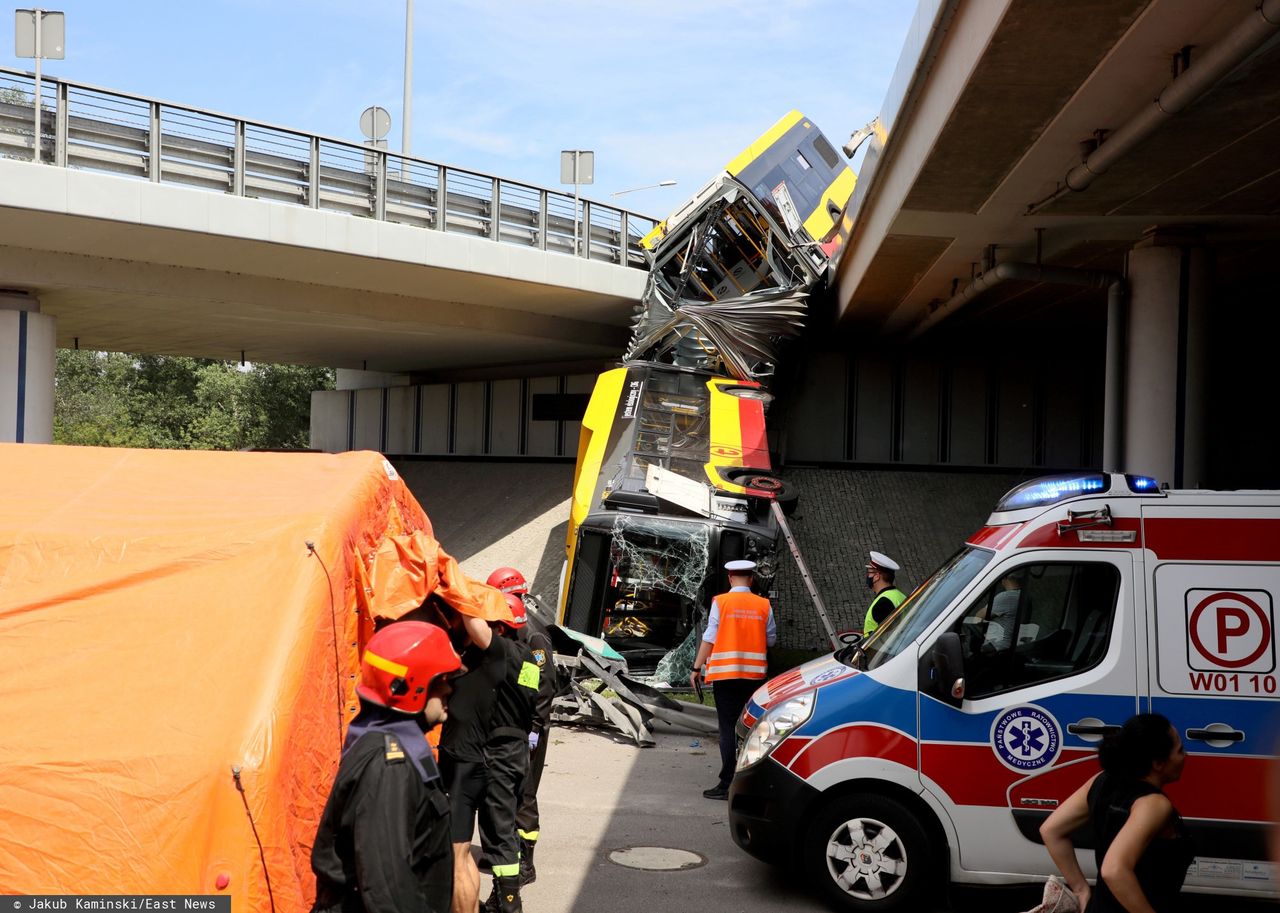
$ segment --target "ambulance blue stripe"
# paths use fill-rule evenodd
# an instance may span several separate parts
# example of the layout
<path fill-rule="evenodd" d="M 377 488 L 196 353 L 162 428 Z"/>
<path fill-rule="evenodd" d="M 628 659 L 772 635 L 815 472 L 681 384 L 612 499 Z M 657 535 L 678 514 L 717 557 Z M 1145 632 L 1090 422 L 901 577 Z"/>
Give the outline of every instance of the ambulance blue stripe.
<path fill-rule="evenodd" d="M 1188 729 L 1204 727 L 1211 723 L 1223 723 L 1245 733 L 1245 740 L 1226 748 L 1212 748 L 1199 741 L 1187 741 L 1186 750 L 1195 753 L 1253 755 L 1273 755 L 1280 746 L 1280 703 L 1276 698 L 1258 698 L 1236 699 L 1217 697 L 1170 697 L 1157 695 L 1152 702 L 1151 710 L 1168 717 L 1184 738 Z"/>
<path fill-rule="evenodd" d="M 803 734 L 814 734 L 823 732 L 840 725 L 854 722 L 877 723 L 892 727 L 913 736 L 916 730 L 916 691 L 890 687 L 865 674 L 860 674 L 819 687 L 814 712 L 809 722 L 799 731 Z"/>
<path fill-rule="evenodd" d="M 1137 698 L 1132 695 L 1096 695 L 1067 693 L 1051 696 L 1032 702 L 1050 713 L 1062 729 L 1063 747 L 1096 748 L 1096 742 L 1089 742 L 1066 731 L 1067 726 L 1086 717 L 1098 718 L 1108 723 L 1121 724 L 1138 711 Z M 922 695 L 920 716 L 922 728 L 927 741 L 984 744 L 990 742 L 992 726 L 996 716 L 1019 704 L 1015 702 L 986 713 L 966 713 L 932 697 Z"/>

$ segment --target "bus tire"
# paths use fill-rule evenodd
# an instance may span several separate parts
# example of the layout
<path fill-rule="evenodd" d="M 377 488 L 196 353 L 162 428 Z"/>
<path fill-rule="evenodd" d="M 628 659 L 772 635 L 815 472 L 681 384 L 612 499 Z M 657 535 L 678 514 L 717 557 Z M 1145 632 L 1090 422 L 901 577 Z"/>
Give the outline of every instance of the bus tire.
<path fill-rule="evenodd" d="M 737 476 L 733 481 L 747 488 L 770 492 L 783 510 L 785 515 L 791 516 L 797 508 L 799 499 L 799 493 L 794 486 L 775 475 L 763 472 L 749 472 Z"/>
<path fill-rule="evenodd" d="M 813 819 L 803 845 L 803 863 L 812 882 L 834 909 L 870 913 L 920 910 L 937 869 L 925 830 L 908 809 L 892 799 L 879 795 L 859 793 L 836 798 Z"/>

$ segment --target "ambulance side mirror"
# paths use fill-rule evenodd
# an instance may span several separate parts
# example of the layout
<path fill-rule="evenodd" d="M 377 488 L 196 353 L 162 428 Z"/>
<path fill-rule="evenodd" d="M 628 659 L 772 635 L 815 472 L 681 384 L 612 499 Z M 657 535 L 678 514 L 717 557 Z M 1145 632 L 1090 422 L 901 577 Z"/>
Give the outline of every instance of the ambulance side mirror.
<path fill-rule="evenodd" d="M 960 636 L 954 632 L 946 632 L 940 635 L 929 650 L 922 665 L 920 686 L 921 690 L 932 695 L 945 702 L 958 707 L 962 704 L 965 694 L 964 664 Z"/>

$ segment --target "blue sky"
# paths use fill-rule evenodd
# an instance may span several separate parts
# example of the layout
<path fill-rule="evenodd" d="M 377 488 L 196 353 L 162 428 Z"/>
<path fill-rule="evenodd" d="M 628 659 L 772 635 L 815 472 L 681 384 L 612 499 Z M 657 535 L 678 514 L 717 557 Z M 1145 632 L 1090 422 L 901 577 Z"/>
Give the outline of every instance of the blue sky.
<path fill-rule="evenodd" d="M 552 0 L 416 0 L 412 152 L 417 156 L 546 186 L 559 187 L 559 151 L 568 148 L 596 150 L 596 183 L 582 195 L 661 217 L 695 191 L 751 140 L 790 108 L 800 108 L 838 145 L 878 112 L 915 8 L 914 0 Z M 44 63 L 53 75 L 359 142 L 358 113 L 376 103 L 392 112 L 391 149 L 400 147 L 405 0 L 53 0 L 47 6 L 67 14 L 67 60 Z M 11 33 L 3 39 L 4 65 L 29 71 L 33 61 L 15 58 Z M 611 192 L 674 179 L 679 186 L 632 193 L 610 200 Z"/>

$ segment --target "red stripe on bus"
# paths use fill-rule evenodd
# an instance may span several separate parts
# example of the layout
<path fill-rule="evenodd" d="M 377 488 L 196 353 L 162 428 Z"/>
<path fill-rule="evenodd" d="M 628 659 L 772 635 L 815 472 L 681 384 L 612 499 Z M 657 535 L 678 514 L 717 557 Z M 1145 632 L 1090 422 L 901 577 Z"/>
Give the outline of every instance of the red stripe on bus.
<path fill-rule="evenodd" d="M 763 405 L 760 401 L 739 397 L 738 401 L 739 405 L 739 421 L 741 433 L 742 465 L 753 468 L 764 469 L 771 468 Z"/>
<path fill-rule="evenodd" d="M 1151 518 L 1146 521 L 1146 546 L 1161 559 L 1272 561 L 1280 560 L 1280 520 L 1272 519 L 1222 518 Z"/>

